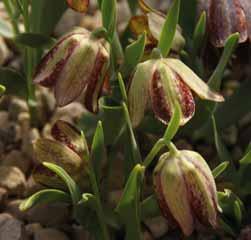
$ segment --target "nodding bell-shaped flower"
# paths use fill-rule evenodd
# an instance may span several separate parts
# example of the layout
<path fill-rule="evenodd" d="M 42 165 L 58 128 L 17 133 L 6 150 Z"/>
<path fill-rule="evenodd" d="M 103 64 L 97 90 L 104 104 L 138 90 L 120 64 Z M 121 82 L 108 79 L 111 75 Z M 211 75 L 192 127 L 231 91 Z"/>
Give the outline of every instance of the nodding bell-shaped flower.
<path fill-rule="evenodd" d="M 89 153 L 87 144 L 84 137 L 78 130 L 68 123 L 59 119 L 53 126 L 51 130 L 51 134 L 54 139 L 41 138 L 35 141 L 33 145 L 34 155 L 39 165 L 34 169 L 33 176 L 36 181 L 46 186 L 59 187 L 63 185 L 60 179 L 50 171 L 41 164 L 44 162 L 48 162 L 53 163 L 58 165 L 66 170 L 75 181 L 78 182 L 86 176 L 86 169 L 88 165 L 88 157 Z"/>
<path fill-rule="evenodd" d="M 212 44 L 216 47 L 223 47 L 227 38 L 232 34 L 237 32 L 240 34 L 239 43 L 241 43 L 251 39 L 251 0 L 199 0 L 198 4 L 199 8 L 199 13 L 206 10 L 207 16 L 207 25 L 209 33 L 209 37 Z"/>
<path fill-rule="evenodd" d="M 165 124 L 169 122 L 174 111 L 174 107 L 177 102 L 181 106 L 182 114 L 180 125 L 184 125 L 193 115 L 195 111 L 195 104 L 191 90 L 195 92 L 200 98 L 218 102 L 224 101 L 224 98 L 219 94 L 210 90 L 207 84 L 202 81 L 194 72 L 178 59 L 168 58 L 161 58 L 159 59 L 152 59 L 138 65 L 130 86 L 128 95 L 129 109 L 133 126 L 135 127 L 139 125 L 143 118 L 146 110 L 152 109 L 158 119 Z"/>
<path fill-rule="evenodd" d="M 205 226 L 211 226 L 215 228 L 217 225 L 217 211 L 222 211 L 218 205 L 216 186 L 212 173 L 205 160 L 196 152 L 184 150 L 181 151 L 175 150 L 177 152 L 172 152 L 166 153 L 161 156 L 157 165 L 154 171 L 154 183 L 155 191 L 162 214 L 166 217 L 170 224 L 173 224 L 180 227 L 185 236 L 190 236 L 196 227 L 196 223 L 199 223 Z"/>
<path fill-rule="evenodd" d="M 93 34 L 86 30 L 78 28 L 62 37 L 56 44 L 43 58 L 41 62 L 38 66 L 34 77 L 33 82 L 42 86 L 52 88 L 54 91 L 57 105 L 62 107 L 72 102 L 81 96 L 84 100 L 84 104 L 87 110 L 91 112 L 97 112 L 98 108 L 98 98 L 102 89 L 105 74 L 107 71 L 109 64 L 109 44 L 104 38 L 98 37 L 98 34 Z"/>

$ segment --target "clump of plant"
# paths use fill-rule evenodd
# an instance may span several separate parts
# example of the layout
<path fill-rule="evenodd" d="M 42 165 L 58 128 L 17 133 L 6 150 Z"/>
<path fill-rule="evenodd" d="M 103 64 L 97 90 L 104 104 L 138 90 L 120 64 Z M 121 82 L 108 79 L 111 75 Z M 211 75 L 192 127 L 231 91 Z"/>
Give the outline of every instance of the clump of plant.
<path fill-rule="evenodd" d="M 13 39 L 17 44 L 24 56 L 24 74 L 2 67 L 0 74 L 1 83 L 5 85 L 7 93 L 15 93 L 16 89 L 11 85 L 25 76 L 27 87 L 23 86 L 33 121 L 36 125 L 36 110 L 35 88 L 37 84 L 52 90 L 58 107 L 63 107 L 76 100 L 81 101 L 87 110 L 78 128 L 59 119 L 53 126 L 51 132 L 52 139 L 40 139 L 34 142 L 34 155 L 39 163 L 33 173 L 34 179 L 47 187 L 25 200 L 20 207 L 24 211 L 38 204 L 57 202 L 66 202 L 71 206 L 73 219 L 87 229 L 97 239 L 119 239 L 119 235 L 126 239 L 142 239 L 142 222 L 147 218 L 162 215 L 166 218 L 171 231 L 177 231 L 183 236 L 189 237 L 205 228 L 210 229 L 212 234 L 219 237 L 223 233 L 235 239 L 248 217 L 245 207 L 245 202 L 250 194 L 250 179 L 245 177 L 251 162 L 251 152 L 249 146 L 241 160 L 234 162 L 222 140 L 218 130 L 234 123 L 251 110 L 247 100 L 250 93 L 245 90 L 251 88 L 250 82 L 243 82 L 236 92 L 225 100 L 220 92 L 226 68 L 229 72 L 233 67 L 228 65 L 239 42 L 246 42 L 250 36 L 250 7 L 248 1 L 200 1 L 199 6 L 189 1 L 173 0 L 166 15 L 151 7 L 144 0 L 128 1 L 132 16 L 125 31 L 119 35 L 116 30 L 117 8 L 116 0 L 99 0 L 98 5 L 102 15 L 103 27 L 90 32 L 79 27 L 67 33 L 55 42 L 50 36 L 55 24 L 66 7 L 65 1 L 54 1 L 57 8 L 57 14 L 50 12 L 49 30 L 36 17 L 40 7 L 51 9 L 51 1 L 3 1 L 12 20 L 14 32 Z M 205 159 L 196 151 L 177 149 L 174 141 L 185 136 L 195 141 L 201 139 L 212 141 L 212 136 L 220 160 L 217 167 L 212 171 L 209 166 L 210 159 Z M 107 202 L 107 197 L 112 188 L 114 163 L 122 151 L 124 170 L 122 177 L 125 183 L 120 200 L 114 209 Z M 218 63 L 214 64 L 214 68 L 204 59 L 203 54 L 213 50 L 207 47 L 207 34 L 215 48 Z M 84 0 L 67 0 L 68 6 L 79 12 L 87 12 L 89 2 Z M 149 174 L 152 175 L 152 195 L 146 196 L 144 186 Z M 17 18 L 22 18 L 25 25 L 25 33 L 20 33 L 17 24 Z M 150 146 L 144 152 L 142 144 L 146 138 Z M 200 13 L 196 24 L 194 25 L 197 7 Z M 183 10 L 189 7 L 192 14 L 187 18 L 188 12 Z M 142 15 L 135 15 L 140 8 Z M 11 78 L 12 83 L 4 81 Z M 238 13 L 232 16 L 234 10 Z"/>

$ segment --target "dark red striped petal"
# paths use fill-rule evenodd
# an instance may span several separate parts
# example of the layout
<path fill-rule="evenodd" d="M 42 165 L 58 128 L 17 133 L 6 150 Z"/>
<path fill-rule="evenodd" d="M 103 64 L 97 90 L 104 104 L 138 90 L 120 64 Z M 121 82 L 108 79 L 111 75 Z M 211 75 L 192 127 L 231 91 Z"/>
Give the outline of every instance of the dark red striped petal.
<path fill-rule="evenodd" d="M 175 74 L 178 88 L 178 92 L 180 104 L 183 113 L 183 117 L 186 119 L 190 119 L 194 114 L 195 110 L 195 104 L 194 99 L 192 93 L 190 89 L 184 82 L 180 76 L 176 73 Z"/>
<path fill-rule="evenodd" d="M 98 110 L 98 98 L 100 94 L 101 93 L 105 75 L 106 67 L 108 62 L 108 58 L 100 50 L 97 55 L 94 66 L 89 78 L 88 77 L 87 87 L 85 91 L 84 98 L 84 104 L 87 110 L 91 112 L 96 113 Z"/>
<path fill-rule="evenodd" d="M 158 200 L 158 204 L 162 214 L 167 220 L 168 221 L 168 225 L 173 228 L 179 225 L 172 215 L 165 199 L 164 194 L 162 188 L 163 190 L 163 188 L 161 180 L 160 173 L 155 173 L 154 178 L 154 185 L 156 196 Z"/>
<path fill-rule="evenodd" d="M 166 124 L 170 121 L 171 117 L 171 111 L 169 103 L 167 101 L 166 96 L 163 85 L 162 85 L 160 72 L 157 70 L 156 70 L 153 75 L 152 79 L 150 82 L 149 87 L 149 91 L 151 100 L 152 108 L 157 118 L 161 121 Z"/>
<path fill-rule="evenodd" d="M 242 6 L 245 13 L 246 18 L 247 22 L 248 30 L 249 39 L 251 42 L 251 1 L 249 0 L 240 0 L 240 2 Z"/>
<path fill-rule="evenodd" d="M 88 149 L 84 136 L 82 136 L 80 131 L 73 126 L 67 122 L 60 120 L 58 120 L 53 126 L 51 130 L 51 134 L 55 140 L 56 140 L 66 145 L 75 152 L 82 158 L 86 155 L 88 154 Z"/>
<path fill-rule="evenodd" d="M 37 84 L 39 84 L 45 87 L 52 87 L 55 85 L 58 78 L 64 66 L 66 65 L 74 50 L 79 44 L 79 43 L 76 39 L 69 40 L 67 48 L 63 58 L 56 62 L 54 66 L 50 71 L 48 74 L 46 69 L 50 63 L 50 61 L 54 58 L 56 53 L 60 50 L 60 48 L 64 41 L 64 39 L 62 39 L 53 49 L 46 54 L 39 65 L 38 64 L 37 70 L 35 74 L 33 82 Z"/>

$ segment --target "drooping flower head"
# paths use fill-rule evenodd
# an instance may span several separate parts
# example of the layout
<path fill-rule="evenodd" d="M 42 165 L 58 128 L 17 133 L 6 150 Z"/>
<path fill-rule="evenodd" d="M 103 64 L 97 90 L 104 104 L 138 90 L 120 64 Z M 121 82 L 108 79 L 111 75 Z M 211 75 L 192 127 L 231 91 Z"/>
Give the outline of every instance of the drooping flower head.
<path fill-rule="evenodd" d="M 222 211 L 218 205 L 216 186 L 212 173 L 206 162 L 197 152 L 183 150 L 175 153 L 166 153 L 161 156 L 157 165 L 154 171 L 154 180 L 155 192 L 163 215 L 168 219 L 170 223 L 178 225 L 186 236 L 191 235 L 195 228 L 197 221 L 206 226 L 210 225 L 215 228 L 217 225 L 217 211 Z"/>
<path fill-rule="evenodd" d="M 33 145 L 35 158 L 39 164 L 34 171 L 33 176 L 36 181 L 47 186 L 60 186 L 62 182 L 52 172 L 45 168 L 42 164 L 44 162 L 48 162 L 56 164 L 65 169 L 77 183 L 86 175 L 86 169 L 88 165 L 88 155 L 89 153 L 87 144 L 83 135 L 74 127 L 68 123 L 59 119 L 53 126 L 51 130 L 51 134 L 54 139 L 50 139 L 44 138 L 38 139 Z"/>
<path fill-rule="evenodd" d="M 168 58 L 161 58 L 147 61 L 139 64 L 133 77 L 128 96 L 129 108 L 133 125 L 138 126 L 142 120 L 146 111 L 152 109 L 156 117 L 165 124 L 169 122 L 174 111 L 174 107 L 177 102 L 181 106 L 182 114 L 180 124 L 183 125 L 192 117 L 195 111 L 195 105 L 192 93 L 193 90 L 200 98 L 219 102 L 224 101 L 224 98 L 219 94 L 213 91 L 189 68 L 178 59 Z"/>
<path fill-rule="evenodd" d="M 251 0 L 199 0 L 198 6 L 199 8 L 199 13 L 206 10 L 207 16 L 207 25 L 209 33 L 209 37 L 212 44 L 216 47 L 223 47 L 225 43 L 227 38 L 232 34 L 238 32 L 240 35 L 239 39 L 239 43 L 246 42 L 248 39 L 251 40 Z"/>
<path fill-rule="evenodd" d="M 109 45 L 104 38 L 100 38 L 84 29 L 76 29 L 62 37 L 56 44 L 43 58 L 41 62 L 38 66 L 34 77 L 33 82 L 53 89 L 55 96 L 57 105 L 61 107 L 71 103 L 79 97 L 83 97 L 85 107 L 91 112 L 97 112 L 98 108 L 98 99 L 103 85 L 104 77 L 109 65 Z"/>

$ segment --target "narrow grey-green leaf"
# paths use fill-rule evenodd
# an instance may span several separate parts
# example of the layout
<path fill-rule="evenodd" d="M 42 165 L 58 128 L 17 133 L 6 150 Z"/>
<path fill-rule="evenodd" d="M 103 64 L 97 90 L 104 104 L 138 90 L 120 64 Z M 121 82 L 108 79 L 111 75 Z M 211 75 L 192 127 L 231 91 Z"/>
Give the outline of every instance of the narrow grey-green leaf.
<path fill-rule="evenodd" d="M 143 220 L 148 218 L 152 218 L 161 215 L 161 213 L 158 202 L 155 196 L 156 195 L 152 195 L 147 198 L 141 203 L 141 219 Z"/>
<path fill-rule="evenodd" d="M 238 200 L 235 200 L 234 203 L 234 211 L 235 219 L 239 227 L 241 225 L 242 219 L 242 212 L 240 204 Z"/>
<path fill-rule="evenodd" d="M 44 162 L 43 165 L 49 169 L 57 175 L 57 176 L 61 178 L 68 188 L 71 195 L 72 201 L 75 206 L 81 198 L 80 190 L 75 182 L 65 170 L 57 165 L 52 163 Z"/>
<path fill-rule="evenodd" d="M 176 29 L 177 24 L 179 19 L 180 3 L 180 0 L 175 0 L 170 8 L 166 18 L 166 20 L 163 27 L 158 45 L 158 47 L 161 51 L 162 55 L 165 57 L 167 56 L 172 46 L 172 43 L 175 35 Z"/>
<path fill-rule="evenodd" d="M 104 139 L 104 135 L 102 123 L 103 122 L 99 121 L 95 132 L 92 144 L 91 153 L 91 159 L 95 173 L 98 182 L 99 182 L 101 177 L 101 173 L 102 165 L 106 159 L 106 152 Z"/>
<path fill-rule="evenodd" d="M 48 36 L 36 33 L 21 33 L 16 36 L 14 40 L 19 44 L 20 44 L 27 47 L 36 48 L 50 48 L 55 44 L 55 40 L 52 38 L 48 37 Z"/>
<path fill-rule="evenodd" d="M 146 34 L 144 33 L 134 42 L 128 46 L 127 47 L 125 51 L 125 68 L 126 74 L 130 73 L 137 65 L 140 61 L 141 60 L 144 53 L 145 46 L 146 42 Z"/>
<path fill-rule="evenodd" d="M 126 104 L 128 101 L 127 95 L 126 91 L 126 88 L 124 82 L 124 81 L 121 74 L 119 72 L 118 77 L 118 81 L 121 94 L 122 98 L 122 99 Z"/>
<path fill-rule="evenodd" d="M 13 69 L 10 68 L 0 67 L 0 84 L 4 86 L 6 89 L 5 94 L 10 95 L 14 95 L 24 98 L 28 97 L 27 96 L 27 90 L 25 78 L 17 71 Z"/>
<path fill-rule="evenodd" d="M 141 156 L 139 148 L 134 134 L 132 126 L 128 109 L 126 104 L 124 102 L 122 105 L 123 107 L 124 115 L 126 123 L 128 128 L 129 134 L 130 145 L 131 147 L 132 153 L 134 160 L 134 164 L 139 163 L 142 161 Z"/>
<path fill-rule="evenodd" d="M 229 162 L 225 162 L 227 161 L 223 162 L 216 167 L 212 172 L 215 179 L 223 173 L 229 165 Z"/>
<path fill-rule="evenodd" d="M 250 151 L 245 154 L 245 155 L 240 161 L 241 164 L 251 164 L 251 149 Z"/>
<path fill-rule="evenodd" d="M 45 204 L 57 202 L 62 202 L 71 203 L 71 200 L 70 195 L 60 190 L 52 189 L 44 189 L 46 190 L 42 190 L 34 194 L 27 199 L 22 202 L 19 207 L 21 211 L 25 211 L 39 204 Z"/>
<path fill-rule="evenodd" d="M 102 9 L 101 7 L 102 17 L 103 27 L 107 30 L 109 39 L 112 40 L 113 38 L 116 26 L 117 16 L 116 0 L 102 0 Z"/>
<path fill-rule="evenodd" d="M 237 45 L 239 38 L 239 33 L 235 33 L 235 34 L 230 35 L 226 41 L 224 48 L 224 50 L 220 60 L 215 70 L 209 80 L 208 84 L 213 90 L 218 91 L 220 90 L 222 78 L 223 78 L 224 71 L 232 55 L 234 50 Z"/>
<path fill-rule="evenodd" d="M 140 212 L 140 202 L 139 204 L 140 198 L 141 187 L 142 183 L 144 174 L 144 167 L 138 164 L 134 168 L 131 173 L 129 177 L 123 192 L 123 194 L 120 200 L 116 209 L 116 211 L 118 214 L 126 229 L 126 235 L 125 240 L 137 239 L 141 239 L 141 235 Z"/>
<path fill-rule="evenodd" d="M 65 0 L 53 0 L 53 4 L 51 0 L 34 0 L 36 1 L 31 1 L 31 12 L 30 16 L 31 30 L 32 32 L 37 33 L 45 34 L 48 36 L 54 31 L 55 27 L 59 20 L 60 19 L 67 8 L 67 5 Z"/>
<path fill-rule="evenodd" d="M 202 46 L 204 38 L 205 38 L 206 28 L 206 14 L 207 13 L 203 12 L 200 17 L 196 26 L 195 30 L 193 34 L 193 48 L 192 55 L 195 56 L 196 56 L 198 52 Z"/>

